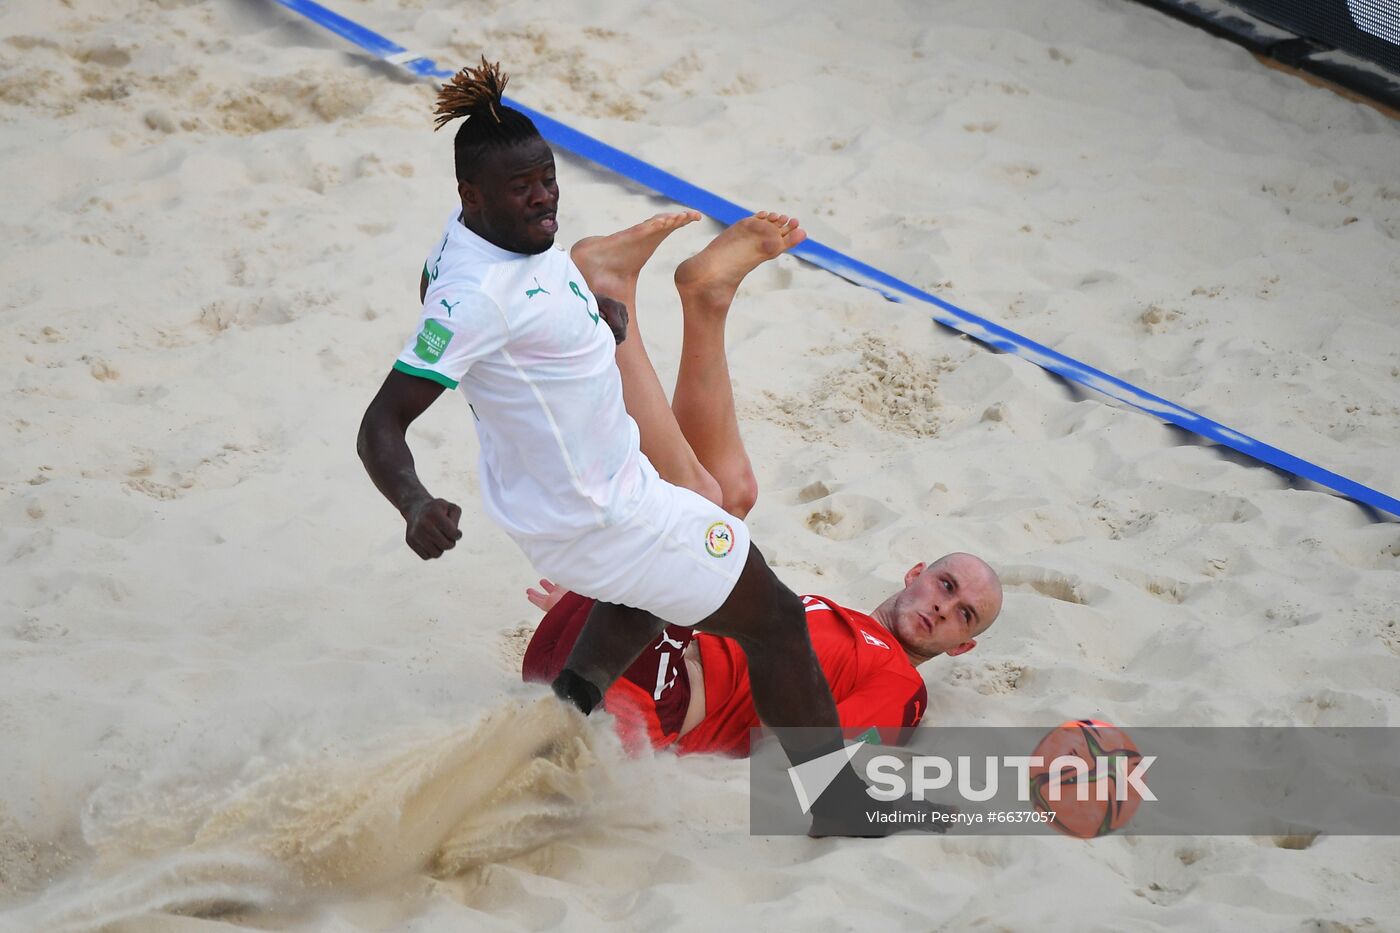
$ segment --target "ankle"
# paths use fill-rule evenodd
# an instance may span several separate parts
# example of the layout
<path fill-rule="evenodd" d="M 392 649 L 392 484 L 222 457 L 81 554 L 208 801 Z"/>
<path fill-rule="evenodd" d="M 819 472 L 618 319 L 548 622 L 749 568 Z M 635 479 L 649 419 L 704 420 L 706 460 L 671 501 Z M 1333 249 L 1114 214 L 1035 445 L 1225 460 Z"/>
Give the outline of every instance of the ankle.
<path fill-rule="evenodd" d="M 566 668 L 556 677 L 551 686 L 556 696 L 574 706 L 587 717 L 601 702 L 602 693 L 593 683 L 571 670 Z"/>

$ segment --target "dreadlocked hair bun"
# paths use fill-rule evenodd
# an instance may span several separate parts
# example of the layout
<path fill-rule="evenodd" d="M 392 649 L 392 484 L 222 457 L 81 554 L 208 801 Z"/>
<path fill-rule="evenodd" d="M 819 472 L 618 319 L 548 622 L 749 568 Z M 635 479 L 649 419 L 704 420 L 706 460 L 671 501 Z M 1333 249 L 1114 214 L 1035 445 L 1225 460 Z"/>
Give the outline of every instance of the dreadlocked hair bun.
<path fill-rule="evenodd" d="M 509 76 L 501 71 L 499 62 L 489 63 L 483 55 L 479 66 L 461 68 L 439 91 L 435 113 L 436 119 L 434 129 L 438 129 L 455 119 L 487 114 L 498 125 L 501 119 L 498 111 Z"/>
<path fill-rule="evenodd" d="M 489 150 L 506 148 L 541 136 L 532 120 L 523 113 L 503 103 L 503 93 L 510 77 L 501 71 L 499 62 L 490 64 L 483 54 L 479 66 L 463 68 L 440 88 L 435 111 L 435 131 L 455 119 L 464 118 L 465 122 L 459 127 L 454 140 L 454 156 L 457 179 L 465 181 L 472 179 Z"/>

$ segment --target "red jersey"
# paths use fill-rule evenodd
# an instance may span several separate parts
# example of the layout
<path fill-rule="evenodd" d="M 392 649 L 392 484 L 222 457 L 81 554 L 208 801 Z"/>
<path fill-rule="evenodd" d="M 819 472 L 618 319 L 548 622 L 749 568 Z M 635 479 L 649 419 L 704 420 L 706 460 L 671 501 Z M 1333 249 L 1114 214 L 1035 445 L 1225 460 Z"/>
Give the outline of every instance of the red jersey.
<path fill-rule="evenodd" d="M 831 687 L 841 724 L 848 728 L 886 727 L 898 732 L 918 725 L 927 706 L 927 690 L 922 678 L 894 637 L 872 617 L 840 606 L 825 597 L 803 596 L 812 646 Z M 752 701 L 746 657 L 737 643 L 730 639 L 696 632 L 703 667 L 706 711 L 702 721 L 675 744 L 679 753 L 705 752 L 744 756 L 749 753 L 749 730 L 761 725 Z"/>

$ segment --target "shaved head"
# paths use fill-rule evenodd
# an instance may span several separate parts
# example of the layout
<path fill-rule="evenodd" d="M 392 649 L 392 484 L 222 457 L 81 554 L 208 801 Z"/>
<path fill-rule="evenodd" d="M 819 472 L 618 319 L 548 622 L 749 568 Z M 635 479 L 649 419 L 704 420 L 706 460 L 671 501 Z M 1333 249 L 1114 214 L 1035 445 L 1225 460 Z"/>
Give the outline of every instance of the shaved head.
<path fill-rule="evenodd" d="M 953 552 L 927 565 L 919 563 L 905 573 L 904 589 L 888 598 L 872 615 L 896 637 L 912 661 L 916 664 L 940 654 L 959 655 L 975 647 L 975 639 L 990 627 L 1002 610 L 1003 594 L 1000 578 L 987 562 L 967 552 Z"/>

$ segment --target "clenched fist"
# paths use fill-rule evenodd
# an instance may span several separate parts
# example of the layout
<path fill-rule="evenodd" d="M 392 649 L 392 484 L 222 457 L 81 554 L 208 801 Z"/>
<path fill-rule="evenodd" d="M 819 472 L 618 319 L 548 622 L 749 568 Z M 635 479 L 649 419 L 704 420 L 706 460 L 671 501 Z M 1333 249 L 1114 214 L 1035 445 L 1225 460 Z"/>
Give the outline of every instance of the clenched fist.
<path fill-rule="evenodd" d="M 458 526 L 462 510 L 455 504 L 443 499 L 437 498 L 426 501 L 415 508 L 408 514 L 405 539 L 408 545 L 424 560 L 439 558 L 446 550 L 450 550 L 463 535 Z"/>

